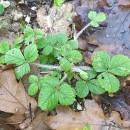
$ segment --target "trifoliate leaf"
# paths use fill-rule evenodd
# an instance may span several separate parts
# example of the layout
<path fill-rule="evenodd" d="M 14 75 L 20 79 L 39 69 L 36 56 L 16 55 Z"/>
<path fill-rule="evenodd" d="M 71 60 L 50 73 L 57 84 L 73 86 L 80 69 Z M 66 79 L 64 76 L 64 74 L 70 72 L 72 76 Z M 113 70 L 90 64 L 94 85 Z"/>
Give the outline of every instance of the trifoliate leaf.
<path fill-rule="evenodd" d="M 17 49 L 15 48 L 13 49 L 12 49 L 7 52 L 5 56 L 5 60 L 7 64 L 16 64 L 17 66 L 23 64 L 25 61 L 24 57 L 21 51 L 19 50 L 21 49 Z"/>
<path fill-rule="evenodd" d="M 65 58 L 62 58 L 59 63 L 61 68 L 65 71 L 70 71 L 72 66 L 71 67 L 71 63 Z"/>
<path fill-rule="evenodd" d="M 34 35 L 39 39 L 41 39 L 43 37 L 43 33 L 42 30 L 37 29 L 35 30 L 34 31 Z"/>
<path fill-rule="evenodd" d="M 48 45 L 43 49 L 42 54 L 45 55 L 49 55 L 53 50 L 52 46 Z"/>
<path fill-rule="evenodd" d="M 81 98 L 82 98 L 86 97 L 89 93 L 89 89 L 87 84 L 86 81 L 80 80 L 77 82 L 76 83 L 76 89 L 75 87 L 77 95 L 77 96 Z"/>
<path fill-rule="evenodd" d="M 99 27 L 99 24 L 95 21 L 91 21 L 91 23 L 90 23 L 92 27 Z"/>
<path fill-rule="evenodd" d="M 56 107 L 58 103 L 58 94 L 57 90 L 53 87 L 49 86 L 50 87 L 43 87 L 40 92 L 39 94 L 38 101 L 38 106 L 43 110 L 50 110 Z"/>
<path fill-rule="evenodd" d="M 67 59 L 71 62 L 76 63 L 80 62 L 82 59 L 82 55 L 79 51 L 75 50 L 71 51 L 67 56 Z"/>
<path fill-rule="evenodd" d="M 106 92 L 105 89 L 101 88 L 101 87 L 97 80 L 94 79 L 87 82 L 87 83 L 89 87 L 89 89 L 91 92 L 91 93 L 99 95 L 105 93 Z"/>
<path fill-rule="evenodd" d="M 25 59 L 29 62 L 35 61 L 38 57 L 38 52 L 37 48 L 35 44 L 31 44 L 29 45 L 24 49 L 24 53 Z"/>
<path fill-rule="evenodd" d="M 94 55 L 94 57 L 92 61 L 92 65 L 95 71 L 98 72 L 102 72 L 107 70 L 109 62 L 110 62 L 110 57 L 106 52 L 100 51 L 98 53 L 97 51 Z"/>
<path fill-rule="evenodd" d="M 109 72 L 119 76 L 128 76 L 126 75 L 130 74 L 130 60 L 127 56 L 121 55 L 118 55 L 114 56 L 111 60 L 109 64 L 108 72 L 109 70 Z"/>
<path fill-rule="evenodd" d="M 70 40 L 66 43 L 69 44 L 72 48 L 73 49 L 78 49 L 78 41 L 76 40 Z"/>
<path fill-rule="evenodd" d="M 38 91 L 38 85 L 36 84 L 31 84 L 28 89 L 28 93 L 30 96 L 34 96 Z"/>
<path fill-rule="evenodd" d="M 73 50 L 72 49 L 71 45 L 67 44 L 65 44 L 60 48 L 60 52 L 62 56 L 66 57 L 68 54 L 69 53 Z"/>
<path fill-rule="evenodd" d="M 30 67 L 28 63 L 24 63 L 26 64 L 21 65 L 16 68 L 15 69 L 15 74 L 17 79 L 19 79 L 23 77 L 23 75 L 24 75 L 30 72 Z"/>
<path fill-rule="evenodd" d="M 54 5 L 58 7 L 59 7 L 63 4 L 65 0 L 54 0 Z"/>
<path fill-rule="evenodd" d="M 38 82 L 38 77 L 34 75 L 30 75 L 29 77 L 29 81 L 30 83 L 34 83 Z"/>
<path fill-rule="evenodd" d="M 61 85 L 58 90 L 59 97 L 59 101 L 61 105 L 65 105 L 65 106 L 73 104 L 73 103 L 75 100 L 75 95 L 73 90 L 71 86 L 66 83 L 65 83 Z"/>
<path fill-rule="evenodd" d="M 103 73 L 98 76 L 98 81 L 101 87 L 110 93 L 113 93 L 118 91 L 120 86 L 120 83 L 118 79 L 113 75 L 106 72 Z"/>
<path fill-rule="evenodd" d="M 79 73 L 81 78 L 85 80 L 89 79 L 88 78 L 88 74 L 86 72 L 82 71 Z"/>
<path fill-rule="evenodd" d="M 56 44 L 63 45 L 63 44 L 67 43 L 68 39 L 67 35 L 66 34 L 62 32 L 59 32 L 55 34 L 56 42 Z"/>
<path fill-rule="evenodd" d="M 2 15 L 4 13 L 5 9 L 5 8 L 1 3 L 0 6 L 0 15 Z"/>
<path fill-rule="evenodd" d="M 0 43 L 0 53 L 4 54 L 9 50 L 9 46 L 8 42 L 4 41 Z"/>
<path fill-rule="evenodd" d="M 5 55 L 1 56 L 0 57 L 0 64 L 5 64 L 6 63 L 5 60 Z"/>
<path fill-rule="evenodd" d="M 102 22 L 106 20 L 106 16 L 105 13 L 101 12 L 103 13 L 99 13 L 96 18 L 97 23 L 98 22 Z"/>

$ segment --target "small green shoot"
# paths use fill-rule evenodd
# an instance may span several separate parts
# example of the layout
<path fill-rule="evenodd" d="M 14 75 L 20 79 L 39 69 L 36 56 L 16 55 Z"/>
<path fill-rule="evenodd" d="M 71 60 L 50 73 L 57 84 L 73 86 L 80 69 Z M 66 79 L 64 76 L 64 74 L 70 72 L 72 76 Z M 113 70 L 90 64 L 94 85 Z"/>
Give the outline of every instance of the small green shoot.
<path fill-rule="evenodd" d="M 5 9 L 5 8 L 1 3 L 0 6 L 0 15 L 2 15 L 4 13 Z"/>

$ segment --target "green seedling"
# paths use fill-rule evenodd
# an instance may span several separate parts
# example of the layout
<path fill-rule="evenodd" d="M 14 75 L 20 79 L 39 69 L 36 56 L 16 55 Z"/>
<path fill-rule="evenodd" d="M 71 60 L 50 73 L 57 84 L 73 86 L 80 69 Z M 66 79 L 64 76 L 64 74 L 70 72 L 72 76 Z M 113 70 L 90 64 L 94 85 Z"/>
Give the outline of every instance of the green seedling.
<path fill-rule="evenodd" d="M 82 55 L 78 47 L 78 40 L 69 39 L 64 33 L 60 32 L 53 34 L 49 34 L 44 36 L 41 30 L 34 30 L 27 26 L 24 30 L 24 35 L 15 40 L 13 45 L 10 47 L 8 43 L 4 42 L 0 44 L 0 52 L 4 58 L 4 64 L 15 64 L 14 69 L 17 80 L 21 78 L 26 74 L 30 72 L 30 64 L 38 67 L 41 69 L 41 73 L 45 73 L 47 75 L 39 77 L 32 75 L 29 78 L 30 85 L 28 89 L 28 93 L 30 96 L 34 96 L 38 93 L 38 106 L 43 110 L 50 110 L 54 108 L 59 104 L 66 106 L 73 104 L 76 99 L 75 97 L 84 98 L 90 93 L 98 95 L 105 93 L 113 93 L 117 92 L 120 88 L 120 83 L 117 76 L 126 76 L 130 74 L 130 60 L 127 56 L 121 55 L 116 55 L 111 58 L 106 52 L 101 51 L 95 53 L 92 62 L 92 67 L 84 66 L 80 66 L 82 63 Z M 93 26 L 97 27 L 99 22 L 103 22 L 106 18 L 104 14 L 102 13 L 97 14 L 93 11 L 88 14 L 88 16 L 91 20 L 88 26 Z M 36 60 L 40 63 L 36 63 L 35 61 Z M 72 81 L 76 82 L 74 85 Z"/>
<path fill-rule="evenodd" d="M 102 12 L 97 14 L 95 11 L 91 11 L 88 13 L 88 17 L 91 21 L 79 32 L 78 33 L 74 38 L 76 41 L 83 32 L 84 31 L 90 26 L 95 27 L 99 27 L 99 23 L 105 21 L 106 20 L 106 16 L 105 13 Z"/>

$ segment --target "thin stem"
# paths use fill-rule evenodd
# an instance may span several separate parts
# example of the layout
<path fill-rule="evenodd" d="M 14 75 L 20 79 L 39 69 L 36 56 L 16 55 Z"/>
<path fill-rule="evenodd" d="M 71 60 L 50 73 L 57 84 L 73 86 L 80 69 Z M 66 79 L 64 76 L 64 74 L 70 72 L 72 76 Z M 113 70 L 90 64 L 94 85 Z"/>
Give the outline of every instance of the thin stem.
<path fill-rule="evenodd" d="M 37 66 L 37 67 L 46 69 L 51 70 L 60 70 L 61 71 L 62 70 L 60 66 L 52 65 L 46 65 L 38 63 L 33 63 L 33 65 Z M 72 70 L 71 68 L 72 72 L 81 72 L 82 71 L 91 70 L 91 67 L 87 66 L 72 66 Z"/>
<path fill-rule="evenodd" d="M 80 36 L 91 24 L 91 22 L 89 23 L 81 30 L 80 30 L 76 36 L 74 36 L 74 40 L 77 40 Z"/>
<path fill-rule="evenodd" d="M 66 80 L 67 76 L 67 74 L 65 72 L 64 75 L 62 79 L 60 80 L 59 85 L 65 80 Z"/>

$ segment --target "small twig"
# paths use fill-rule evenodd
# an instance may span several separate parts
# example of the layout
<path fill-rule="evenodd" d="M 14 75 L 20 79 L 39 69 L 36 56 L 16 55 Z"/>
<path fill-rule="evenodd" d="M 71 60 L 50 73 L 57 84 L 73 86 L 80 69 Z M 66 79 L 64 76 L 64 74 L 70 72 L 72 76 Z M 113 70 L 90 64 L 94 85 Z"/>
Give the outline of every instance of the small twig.
<path fill-rule="evenodd" d="M 74 40 L 77 40 L 80 36 L 91 24 L 91 22 L 89 23 L 81 30 L 80 30 L 76 36 L 74 36 Z"/>

